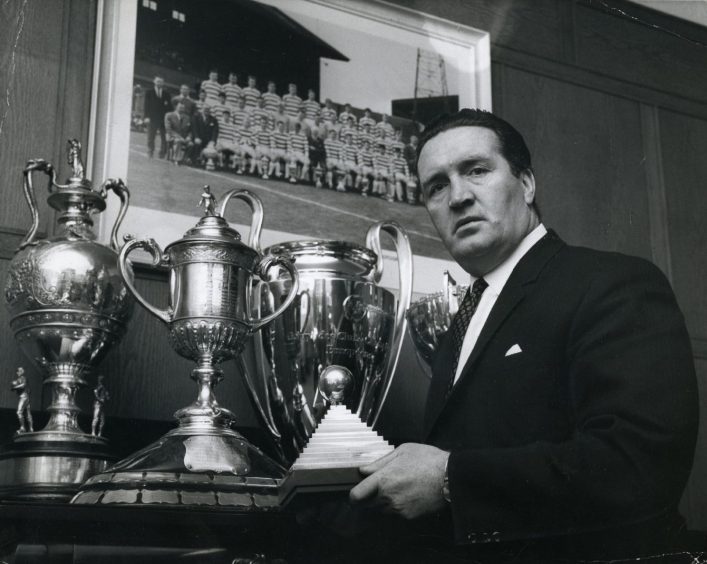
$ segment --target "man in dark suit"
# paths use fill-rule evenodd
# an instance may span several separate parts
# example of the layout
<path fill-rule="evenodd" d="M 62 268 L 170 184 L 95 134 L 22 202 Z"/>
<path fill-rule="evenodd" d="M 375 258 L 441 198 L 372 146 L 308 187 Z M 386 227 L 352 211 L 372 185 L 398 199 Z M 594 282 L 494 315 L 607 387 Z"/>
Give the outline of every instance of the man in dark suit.
<path fill-rule="evenodd" d="M 160 158 L 164 158 L 166 154 L 167 148 L 164 119 L 166 114 L 172 110 L 171 97 L 164 87 L 164 81 L 162 77 L 156 76 L 153 81 L 154 87 L 146 91 L 145 96 L 145 115 L 148 121 L 147 139 L 148 149 L 148 157 L 153 158 L 155 147 L 155 139 L 157 132 L 159 132 L 161 142 L 159 154 Z"/>
<path fill-rule="evenodd" d="M 486 554 L 521 562 L 525 556 L 547 562 L 554 558 L 622 558 L 667 552 L 675 546 L 682 523 L 676 509 L 692 465 L 698 417 L 696 381 L 690 343 L 682 315 L 667 280 L 655 266 L 642 259 L 567 245 L 542 224 L 535 201 L 535 183 L 529 152 L 521 135 L 509 124 L 486 111 L 464 110 L 431 123 L 422 135 L 418 151 L 418 169 L 424 203 L 447 249 L 471 277 L 471 287 L 436 355 L 425 417 L 425 444 L 406 444 L 360 471 L 367 477 L 351 491 L 351 501 L 376 506 L 410 519 L 421 517 L 428 534 L 446 530 L 458 546 L 447 555 L 451 561 Z M 444 561 L 437 551 L 431 561 Z"/>

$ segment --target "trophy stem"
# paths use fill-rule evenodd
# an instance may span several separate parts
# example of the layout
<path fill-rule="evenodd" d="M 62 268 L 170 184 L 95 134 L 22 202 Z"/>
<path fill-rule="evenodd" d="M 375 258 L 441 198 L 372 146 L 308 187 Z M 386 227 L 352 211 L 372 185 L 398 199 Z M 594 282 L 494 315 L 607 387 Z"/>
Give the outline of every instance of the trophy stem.
<path fill-rule="evenodd" d="M 211 358 L 205 358 L 199 360 L 199 366 L 193 369 L 191 376 L 197 383 L 199 387 L 197 399 L 189 406 L 178 410 L 175 415 L 179 422 L 179 428 L 174 431 L 181 432 L 188 428 L 190 431 L 201 432 L 222 432 L 229 429 L 235 417 L 231 411 L 219 406 L 214 393 L 214 388 L 224 377 L 222 370 L 214 366 Z"/>
<path fill-rule="evenodd" d="M 49 414 L 49 419 L 43 431 L 48 432 L 79 434 L 85 434 L 78 424 L 78 415 L 82 411 L 76 402 L 77 391 L 87 383 L 79 375 L 81 368 L 73 364 L 62 364 L 49 365 L 49 376 L 45 379 L 44 384 L 51 386 L 51 402 L 47 410 Z"/>

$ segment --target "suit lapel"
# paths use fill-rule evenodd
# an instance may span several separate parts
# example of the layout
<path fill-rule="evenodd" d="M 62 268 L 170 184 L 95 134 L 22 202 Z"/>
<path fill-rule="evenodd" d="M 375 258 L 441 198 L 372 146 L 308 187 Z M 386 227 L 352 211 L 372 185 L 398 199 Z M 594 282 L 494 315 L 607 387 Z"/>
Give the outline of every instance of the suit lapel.
<path fill-rule="evenodd" d="M 550 230 L 535 246 L 533 246 L 517 264 L 492 309 L 484 325 L 472 352 L 463 369 L 457 382 L 449 395 L 447 395 L 447 386 L 450 377 L 452 352 L 451 339 L 445 338 L 436 357 L 429 391 L 425 417 L 425 437 L 429 436 L 448 399 L 457 393 L 463 380 L 472 377 L 474 367 L 493 337 L 508 317 L 523 299 L 547 263 L 565 244 L 554 231 Z"/>

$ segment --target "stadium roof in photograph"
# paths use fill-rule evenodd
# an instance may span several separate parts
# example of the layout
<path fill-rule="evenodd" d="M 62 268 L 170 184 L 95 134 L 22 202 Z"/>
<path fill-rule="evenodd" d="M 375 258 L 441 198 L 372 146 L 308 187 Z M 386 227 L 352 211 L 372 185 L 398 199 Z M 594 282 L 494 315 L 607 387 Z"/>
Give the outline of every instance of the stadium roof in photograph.
<path fill-rule="evenodd" d="M 318 87 L 319 59 L 324 58 L 346 61 L 350 59 L 290 17 L 280 9 L 251 0 L 205 0 L 198 2 L 187 0 L 139 0 L 136 51 L 137 58 L 169 69 L 204 77 L 213 68 L 218 69 L 224 81 L 228 72 L 232 70 L 243 76 L 251 73 L 257 76 L 261 85 L 267 79 L 299 82 L 301 86 Z"/>

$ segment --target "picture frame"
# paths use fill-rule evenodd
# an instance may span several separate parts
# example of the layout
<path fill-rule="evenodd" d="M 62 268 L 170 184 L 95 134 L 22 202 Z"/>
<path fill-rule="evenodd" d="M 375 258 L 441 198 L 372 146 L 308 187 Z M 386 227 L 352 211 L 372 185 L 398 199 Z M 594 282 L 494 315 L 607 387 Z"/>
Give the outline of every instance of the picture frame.
<path fill-rule="evenodd" d="M 133 180 L 132 161 L 146 157 L 131 144 L 131 120 L 138 14 L 143 7 L 143 1 L 99 0 L 95 51 L 88 163 L 93 178 L 124 177 L 133 194 L 133 200 L 120 233 L 154 238 L 162 247 L 179 238 L 195 223 L 199 213 L 197 192 L 204 186 L 197 184 L 193 186 L 196 198 L 193 207 L 177 211 L 140 204 L 140 195 L 152 187 L 146 179 L 162 176 L 154 173 L 136 184 Z M 438 54 L 447 64 L 449 81 L 458 97 L 458 106 L 491 109 L 490 37 L 488 33 L 407 8 L 378 0 L 255 0 L 262 5 L 280 11 L 326 40 L 347 28 L 362 46 L 375 38 L 382 38 L 411 52 L 425 47 Z M 394 218 L 410 233 L 414 257 L 414 296 L 440 291 L 443 271 L 448 270 L 456 280 L 465 281 L 466 274 L 446 253 L 421 205 L 415 211 L 405 208 L 406 204 L 390 204 L 390 217 L 386 216 L 387 209 L 376 216 L 355 212 L 359 197 L 347 194 L 350 198 L 344 203 L 325 207 L 324 213 L 353 219 L 352 230 L 364 236 L 367 227 L 376 220 Z M 268 219 L 269 206 L 265 208 L 266 222 L 262 237 L 263 248 L 281 241 L 306 238 L 352 239 L 350 232 L 315 234 L 287 229 L 287 221 L 272 226 Z M 232 179 L 213 178 L 211 185 L 217 196 L 229 189 L 256 187 L 255 181 L 232 175 Z M 398 288 L 396 257 L 393 251 L 384 250 L 384 275 L 380 285 L 392 289 Z M 117 205 L 111 201 L 97 228 L 100 240 L 107 241 L 109 229 L 117 212 Z M 228 218 L 245 239 L 248 220 L 240 219 Z M 311 187 L 312 200 L 302 204 L 305 210 L 318 207 L 320 195 Z M 420 236 L 433 245 L 427 252 L 418 252 Z M 379 60 L 374 72 L 389 72 Z M 323 76 L 320 97 L 327 96 Z M 361 92 L 370 92 L 376 89 L 361 87 Z M 285 209 L 292 203 L 291 199 L 284 202 Z M 382 114 L 386 108 L 372 108 Z M 358 96 L 366 104 L 370 98 Z"/>

